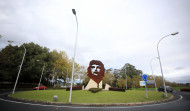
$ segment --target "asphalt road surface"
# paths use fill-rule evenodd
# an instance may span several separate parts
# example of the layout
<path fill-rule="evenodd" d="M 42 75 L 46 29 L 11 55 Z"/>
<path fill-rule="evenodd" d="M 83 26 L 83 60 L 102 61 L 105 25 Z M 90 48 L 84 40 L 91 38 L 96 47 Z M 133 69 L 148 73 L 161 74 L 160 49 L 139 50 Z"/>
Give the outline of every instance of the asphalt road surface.
<path fill-rule="evenodd" d="M 190 92 L 182 92 L 178 91 L 180 92 L 174 92 L 173 95 L 174 95 L 174 99 L 170 100 L 170 101 L 154 104 L 139 105 L 133 106 L 97 106 L 99 107 L 91 106 L 85 106 L 67 105 L 53 105 L 41 104 L 37 104 L 26 102 L 20 101 L 10 100 L 7 98 L 7 94 L 0 94 L 0 111 L 90 111 L 103 111 L 107 110 L 112 111 L 190 111 Z"/>

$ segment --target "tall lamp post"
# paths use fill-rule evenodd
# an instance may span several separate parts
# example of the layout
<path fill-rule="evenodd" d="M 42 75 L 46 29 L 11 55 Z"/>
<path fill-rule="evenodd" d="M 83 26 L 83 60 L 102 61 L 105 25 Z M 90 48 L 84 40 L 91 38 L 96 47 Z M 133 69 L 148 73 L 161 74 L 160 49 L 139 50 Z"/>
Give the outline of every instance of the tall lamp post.
<path fill-rule="evenodd" d="M 74 68 L 75 59 L 76 51 L 77 42 L 78 30 L 78 22 L 75 9 L 72 9 L 73 14 L 75 15 L 77 26 L 76 38 L 75 42 L 74 55 L 72 69 L 72 74 L 71 83 L 70 90 L 69 103 L 71 103 L 72 89 L 73 80 Z"/>
<path fill-rule="evenodd" d="M 180 32 L 175 32 L 171 34 L 165 36 L 160 39 L 157 45 L 157 49 L 158 57 L 160 65 L 161 72 L 163 81 L 164 89 L 165 93 L 164 94 L 165 97 L 167 97 L 166 87 L 165 86 L 165 82 L 163 74 L 162 66 L 160 57 L 159 50 L 158 46 L 161 41 L 162 40 L 167 37 L 173 35 L 173 36 L 179 33 Z"/>
<path fill-rule="evenodd" d="M 40 79 L 38 86 L 38 91 L 39 89 L 39 88 L 41 81 L 44 69 L 45 65 L 45 62 L 43 61 L 44 64 L 43 67 Z M 41 60 L 36 60 L 39 62 Z"/>
<path fill-rule="evenodd" d="M 156 92 L 157 90 L 156 81 L 155 80 L 155 76 L 153 74 L 152 64 L 151 63 L 153 59 L 154 59 L 156 58 L 152 58 L 150 61 L 150 64 L 153 77 L 154 78 L 155 86 Z M 156 57 L 157 59 L 159 58 L 157 57 Z"/>
<path fill-rule="evenodd" d="M 12 94 L 14 94 L 16 86 L 17 86 L 17 83 L 20 73 L 23 63 L 25 57 L 26 51 L 26 49 L 24 45 L 23 46 L 25 51 L 24 52 L 23 59 L 22 57 L 21 65 L 18 67 L 20 67 L 18 73 L 15 84 L 13 90 Z M 7 41 L 10 43 L 14 42 L 17 43 L 19 42 L 11 41 Z M 19 44 L 21 44 L 20 42 Z"/>

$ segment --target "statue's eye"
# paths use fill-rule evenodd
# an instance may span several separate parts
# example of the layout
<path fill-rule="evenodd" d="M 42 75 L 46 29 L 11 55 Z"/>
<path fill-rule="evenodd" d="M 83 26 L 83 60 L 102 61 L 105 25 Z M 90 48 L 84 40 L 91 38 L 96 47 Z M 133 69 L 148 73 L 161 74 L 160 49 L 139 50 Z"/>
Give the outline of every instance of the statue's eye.
<path fill-rule="evenodd" d="M 100 72 L 100 68 L 97 68 L 97 71 Z"/>

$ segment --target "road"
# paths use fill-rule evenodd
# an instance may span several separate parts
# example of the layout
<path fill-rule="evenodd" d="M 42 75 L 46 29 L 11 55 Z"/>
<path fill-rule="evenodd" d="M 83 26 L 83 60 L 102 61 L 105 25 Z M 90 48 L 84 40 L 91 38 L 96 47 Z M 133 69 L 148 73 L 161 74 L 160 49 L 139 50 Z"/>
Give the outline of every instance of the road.
<path fill-rule="evenodd" d="M 179 92 L 174 92 L 173 94 L 175 97 L 171 101 L 159 103 L 157 104 L 137 105 L 138 106 L 107 106 L 103 107 L 101 106 L 97 107 L 93 106 L 86 106 L 60 105 L 54 105 L 40 104 L 28 103 L 20 101 L 8 100 L 6 95 L 4 94 L 0 94 L 0 107 L 1 111 L 90 111 L 106 111 L 104 110 L 113 111 L 153 111 L 190 111 L 190 92 L 183 92 L 177 91 Z"/>

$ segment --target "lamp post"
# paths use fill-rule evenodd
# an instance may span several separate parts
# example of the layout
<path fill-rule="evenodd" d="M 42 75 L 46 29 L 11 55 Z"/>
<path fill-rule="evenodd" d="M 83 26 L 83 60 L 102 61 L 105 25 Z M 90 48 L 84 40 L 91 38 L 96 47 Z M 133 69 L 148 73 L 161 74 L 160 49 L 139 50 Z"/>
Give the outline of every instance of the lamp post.
<path fill-rule="evenodd" d="M 13 90 L 12 94 L 14 94 L 16 86 L 17 86 L 17 83 L 20 73 L 23 63 L 25 57 L 26 51 L 26 49 L 24 45 L 23 46 L 25 51 L 24 52 L 23 59 L 22 57 L 21 65 L 18 67 L 20 67 L 18 72 L 15 84 Z M 19 42 L 11 41 L 7 41 L 10 43 L 14 42 L 17 43 Z M 20 42 L 19 44 L 21 44 Z"/>
<path fill-rule="evenodd" d="M 164 89 L 165 93 L 164 94 L 165 97 L 167 97 L 166 87 L 165 86 L 165 82 L 163 74 L 162 66 L 160 57 L 159 50 L 158 46 L 161 41 L 162 40 L 167 37 L 173 35 L 173 36 L 179 33 L 180 32 L 175 32 L 171 34 L 165 36 L 160 39 L 157 45 L 157 49 L 158 57 L 160 65 L 161 72 L 163 81 Z"/>
<path fill-rule="evenodd" d="M 76 38 L 75 42 L 74 55 L 72 69 L 72 74 L 71 83 L 70 90 L 69 103 L 71 103 L 72 89 L 73 80 L 74 68 L 75 59 L 76 51 L 77 42 L 78 30 L 78 22 L 75 9 L 72 9 L 73 14 L 75 15 L 77 26 Z"/>
<path fill-rule="evenodd" d="M 41 81 L 44 69 L 45 65 L 45 62 L 43 60 L 44 65 L 42 71 L 40 79 L 38 86 L 38 91 L 39 89 L 39 88 Z M 39 62 L 41 60 L 36 60 Z"/>
<path fill-rule="evenodd" d="M 150 62 L 151 69 L 154 80 L 155 84 L 155 88 L 157 92 L 156 80 L 155 82 L 155 76 L 153 74 L 152 64 L 151 63 L 153 59 L 154 59 L 156 58 L 152 58 Z M 159 58 L 157 57 L 156 57 L 157 59 Z"/>

